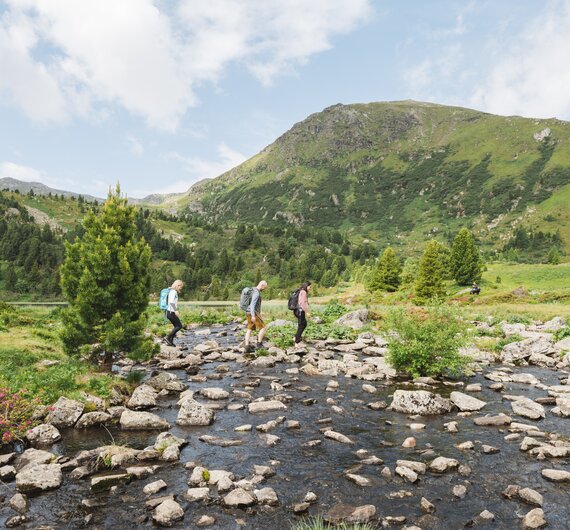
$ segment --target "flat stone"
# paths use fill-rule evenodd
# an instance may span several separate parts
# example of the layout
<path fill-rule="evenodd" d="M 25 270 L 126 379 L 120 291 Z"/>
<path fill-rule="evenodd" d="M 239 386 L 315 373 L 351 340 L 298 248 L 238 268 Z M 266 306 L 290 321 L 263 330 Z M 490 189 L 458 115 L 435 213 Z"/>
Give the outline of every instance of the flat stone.
<path fill-rule="evenodd" d="M 376 515 L 376 509 L 374 505 L 353 506 L 345 504 L 338 504 L 329 510 L 324 517 L 325 521 L 335 525 L 342 523 L 367 523 Z"/>
<path fill-rule="evenodd" d="M 122 414 L 120 420 L 120 425 L 122 430 L 154 430 L 161 429 L 159 430 L 169 429 L 170 427 L 169 423 L 164 419 L 155 414 L 147 412 L 139 412 L 126 409 Z"/>
<path fill-rule="evenodd" d="M 202 388 L 199 392 L 202 396 L 208 399 L 213 400 L 224 400 L 229 398 L 229 392 L 226 391 L 220 388 Z"/>
<path fill-rule="evenodd" d="M 418 479 L 418 476 L 416 472 L 409 468 L 404 466 L 397 466 L 395 469 L 395 473 L 399 476 L 403 478 L 407 481 L 411 483 L 415 483 Z"/>
<path fill-rule="evenodd" d="M 270 505 L 271 506 L 275 506 L 279 504 L 278 498 L 276 492 L 271 488 L 267 487 L 259 490 L 254 490 L 254 494 L 260 504 Z"/>
<path fill-rule="evenodd" d="M 345 475 L 347 479 L 362 487 L 366 487 L 371 485 L 371 481 L 367 478 L 360 475 L 355 474 L 351 473 L 348 473 Z"/>
<path fill-rule="evenodd" d="M 415 391 L 395 390 L 390 408 L 396 412 L 415 415 L 437 415 L 446 413 L 451 410 L 451 401 L 440 396 L 424 390 Z"/>
<path fill-rule="evenodd" d="M 351 439 L 344 435 L 340 433 L 331 430 L 327 430 L 324 434 L 325 437 L 336 441 L 345 444 L 352 444 L 354 443 Z"/>
<path fill-rule="evenodd" d="M 429 466 L 430 470 L 435 472 L 442 473 L 448 471 L 448 470 L 457 468 L 459 466 L 459 462 L 455 459 L 448 458 L 444 457 L 438 457 L 432 461 Z"/>
<path fill-rule="evenodd" d="M 87 428 L 101 425 L 107 423 L 111 420 L 111 415 L 105 412 L 100 411 L 96 411 L 83 414 L 75 424 L 75 428 L 78 429 Z"/>
<path fill-rule="evenodd" d="M 19 492 L 27 493 L 28 492 L 39 492 L 60 488 L 63 478 L 60 464 L 38 464 L 34 465 L 26 466 L 23 470 L 16 475 L 16 487 Z"/>
<path fill-rule="evenodd" d="M 511 406 L 514 413 L 520 416 L 535 420 L 541 419 L 545 417 L 545 410 L 543 406 L 539 404 L 528 398 L 520 398 L 515 401 L 511 402 Z"/>
<path fill-rule="evenodd" d="M 544 478 L 553 482 L 570 482 L 570 472 L 562 470 L 548 469 L 544 469 L 540 472 Z"/>
<path fill-rule="evenodd" d="M 165 481 L 161 479 L 162 480 L 155 481 L 146 485 L 143 489 L 143 493 L 147 495 L 151 495 L 155 494 L 159 491 L 167 487 L 167 485 Z"/>
<path fill-rule="evenodd" d="M 483 401 L 463 393 L 455 391 L 450 394 L 450 398 L 451 402 L 457 406 L 461 411 L 477 411 L 482 409 L 487 404 Z"/>
<path fill-rule="evenodd" d="M 220 437 L 218 436 L 204 435 L 200 437 L 199 436 L 199 440 L 210 445 L 222 447 L 230 447 L 244 444 L 244 439 L 229 439 Z"/>
<path fill-rule="evenodd" d="M 543 504 L 543 496 L 535 490 L 528 488 L 523 488 L 518 491 L 518 495 L 520 499 L 529 504 L 541 507 Z"/>
<path fill-rule="evenodd" d="M 154 387 L 147 384 L 142 384 L 135 389 L 131 397 L 127 403 L 127 407 L 138 410 L 144 409 L 151 408 L 156 406 L 157 392 Z"/>
<path fill-rule="evenodd" d="M 46 446 L 51 445 L 61 440 L 61 435 L 58 429 L 54 425 L 48 424 L 41 424 L 31 429 L 26 433 L 26 437 L 32 446 Z"/>
<path fill-rule="evenodd" d="M 99 475 L 101 476 L 92 477 L 91 482 L 91 488 L 97 491 L 110 489 L 110 488 L 119 484 L 125 484 L 131 481 L 131 476 L 127 473 L 111 473 L 113 474 Z"/>
<path fill-rule="evenodd" d="M 474 423 L 479 426 L 502 426 L 509 425 L 512 421 L 510 417 L 503 414 L 498 414 L 500 415 L 486 416 L 474 419 Z"/>
<path fill-rule="evenodd" d="M 194 488 L 189 488 L 184 496 L 188 502 L 194 502 L 201 501 L 209 499 L 210 495 L 210 489 L 207 487 L 198 487 Z"/>
<path fill-rule="evenodd" d="M 258 413 L 274 411 L 283 410 L 287 409 L 286 405 L 280 401 L 274 400 L 269 400 L 267 401 L 263 401 L 253 402 L 248 404 L 248 411 L 251 413 Z"/>
<path fill-rule="evenodd" d="M 245 490 L 241 488 L 237 488 L 232 491 L 223 497 L 223 502 L 226 506 L 233 507 L 246 507 L 251 506 L 256 503 L 256 498 L 252 493 Z"/>
<path fill-rule="evenodd" d="M 215 419 L 215 415 L 214 411 L 208 408 L 191 398 L 186 398 L 181 403 L 176 423 L 182 426 L 204 426 L 211 425 Z"/>

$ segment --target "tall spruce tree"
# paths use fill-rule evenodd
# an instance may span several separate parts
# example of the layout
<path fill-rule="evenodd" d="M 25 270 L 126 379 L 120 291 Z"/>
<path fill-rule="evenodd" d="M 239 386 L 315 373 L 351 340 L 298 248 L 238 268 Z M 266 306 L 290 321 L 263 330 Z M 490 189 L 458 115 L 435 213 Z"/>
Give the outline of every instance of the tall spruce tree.
<path fill-rule="evenodd" d="M 480 280 L 482 272 L 482 264 L 480 255 L 473 236 L 470 230 L 466 228 L 462 228 L 455 237 L 451 248 L 450 267 L 452 276 L 459 285 L 467 285 Z"/>
<path fill-rule="evenodd" d="M 434 299 L 442 298 L 446 295 L 444 282 L 445 268 L 444 258 L 445 254 L 443 251 L 444 245 L 435 240 L 431 240 L 427 245 L 420 261 L 415 287 L 416 301 L 420 304 L 424 304 Z"/>
<path fill-rule="evenodd" d="M 98 213 L 89 213 L 84 220 L 85 233 L 82 238 L 66 245 L 66 257 L 61 269 L 61 284 L 63 293 L 69 304 L 63 315 L 64 328 L 62 336 L 65 349 L 70 355 L 87 351 L 91 345 L 99 344 L 98 352 L 104 351 L 107 355 L 120 351 L 131 352 L 136 355 L 147 355 L 152 349 L 150 341 L 143 338 L 144 320 L 143 316 L 148 304 L 148 295 L 150 284 L 150 248 L 143 238 L 136 238 L 135 208 L 127 204 L 127 199 L 121 197 L 119 184 L 115 191 L 110 190 L 107 200 Z"/>
<path fill-rule="evenodd" d="M 382 290 L 392 292 L 397 290 L 401 282 L 400 276 L 402 268 L 400 261 L 396 255 L 395 251 L 391 247 L 387 247 L 378 261 L 373 271 L 368 284 L 368 289 L 372 291 Z"/>

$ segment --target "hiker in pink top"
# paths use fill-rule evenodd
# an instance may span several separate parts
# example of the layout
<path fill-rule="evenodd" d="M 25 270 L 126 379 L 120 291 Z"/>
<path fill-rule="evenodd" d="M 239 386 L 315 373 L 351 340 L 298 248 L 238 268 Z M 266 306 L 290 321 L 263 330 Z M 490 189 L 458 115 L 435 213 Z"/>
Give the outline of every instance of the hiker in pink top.
<path fill-rule="evenodd" d="M 306 281 L 301 286 L 299 291 L 297 309 L 295 309 L 294 313 L 298 321 L 298 326 L 294 341 L 295 341 L 295 346 L 302 346 L 301 338 L 304 331 L 307 326 L 307 318 L 309 309 L 308 302 L 308 292 L 312 282 Z"/>

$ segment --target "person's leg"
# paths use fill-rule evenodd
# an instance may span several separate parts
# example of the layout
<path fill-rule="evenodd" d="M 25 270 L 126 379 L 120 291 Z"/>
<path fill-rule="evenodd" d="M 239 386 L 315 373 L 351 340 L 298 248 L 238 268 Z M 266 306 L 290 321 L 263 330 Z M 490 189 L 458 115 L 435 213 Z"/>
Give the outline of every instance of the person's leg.
<path fill-rule="evenodd" d="M 263 339 L 266 332 L 266 327 L 260 315 L 256 315 L 256 327 L 258 331 L 257 342 L 258 346 L 262 344 Z"/>
<path fill-rule="evenodd" d="M 297 310 L 296 314 L 298 321 L 298 325 L 297 332 L 295 336 L 295 342 L 296 344 L 302 341 L 302 334 L 307 326 L 306 316 L 304 311 L 300 310 Z"/>
<path fill-rule="evenodd" d="M 177 333 L 182 329 L 182 325 L 180 320 L 178 316 L 173 312 L 168 312 L 167 315 L 168 320 L 172 323 L 173 327 L 172 331 L 171 331 L 167 337 L 167 342 L 174 344 L 174 339 Z"/>

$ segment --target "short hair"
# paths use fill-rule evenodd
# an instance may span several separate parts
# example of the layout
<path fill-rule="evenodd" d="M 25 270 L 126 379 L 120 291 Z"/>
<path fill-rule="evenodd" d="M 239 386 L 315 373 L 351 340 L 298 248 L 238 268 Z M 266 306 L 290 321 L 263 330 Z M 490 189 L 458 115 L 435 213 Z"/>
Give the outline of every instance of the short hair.
<path fill-rule="evenodd" d="M 266 281 L 265 280 L 261 280 L 258 285 L 258 287 L 267 287 L 268 285 Z"/>

